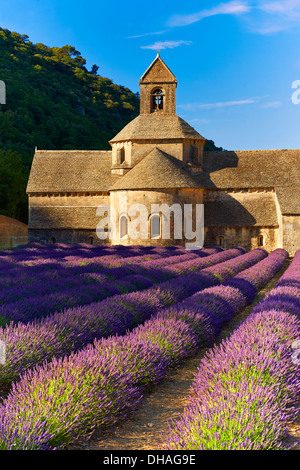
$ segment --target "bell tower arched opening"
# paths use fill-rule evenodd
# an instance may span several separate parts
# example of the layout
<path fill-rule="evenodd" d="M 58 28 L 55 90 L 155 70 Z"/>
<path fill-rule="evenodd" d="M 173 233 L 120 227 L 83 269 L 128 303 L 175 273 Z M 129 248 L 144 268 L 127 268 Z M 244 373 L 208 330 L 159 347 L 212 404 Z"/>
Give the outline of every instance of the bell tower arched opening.
<path fill-rule="evenodd" d="M 154 89 L 151 96 L 153 98 L 151 99 L 152 105 L 152 112 L 158 112 L 164 109 L 164 94 L 162 89 L 158 88 Z"/>

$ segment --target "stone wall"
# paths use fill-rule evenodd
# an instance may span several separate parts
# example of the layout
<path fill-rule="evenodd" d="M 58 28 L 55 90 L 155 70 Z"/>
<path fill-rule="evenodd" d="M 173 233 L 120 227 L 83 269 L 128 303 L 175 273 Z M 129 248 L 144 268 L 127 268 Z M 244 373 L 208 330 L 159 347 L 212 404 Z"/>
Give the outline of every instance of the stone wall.
<path fill-rule="evenodd" d="M 282 215 L 282 247 L 288 251 L 290 256 L 293 256 L 300 246 L 300 215 Z"/>
<path fill-rule="evenodd" d="M 204 246 L 208 247 L 221 246 L 226 249 L 235 248 L 233 247 L 241 246 L 247 250 L 251 250 L 260 247 L 266 249 L 269 253 L 275 249 L 280 247 L 279 240 L 279 228 L 273 227 L 231 227 L 205 227 L 205 237 Z M 263 244 L 260 246 L 259 239 L 261 235 L 263 238 Z"/>
<path fill-rule="evenodd" d="M 157 112 L 162 112 L 166 114 L 174 114 L 176 106 L 176 84 L 172 83 L 148 83 L 146 84 L 140 84 L 140 114 L 150 114 L 152 110 L 152 92 L 156 89 L 162 89 L 164 96 L 164 109 Z"/>
<path fill-rule="evenodd" d="M 29 240 L 47 243 L 53 241 L 65 243 L 96 243 L 156 245 L 184 245 L 192 240 L 185 240 L 184 227 L 184 204 L 193 204 L 193 221 L 197 218 L 195 212 L 196 204 L 204 204 L 205 235 L 204 246 L 212 246 L 221 245 L 225 248 L 241 246 L 248 250 L 261 246 L 269 251 L 282 246 L 292 253 L 299 246 L 300 218 L 289 216 L 283 217 L 283 228 L 279 227 L 276 209 L 272 215 L 272 203 L 274 195 L 270 193 L 246 192 L 231 193 L 223 191 L 211 191 L 195 189 L 171 189 L 152 191 L 135 190 L 127 191 L 113 191 L 109 194 L 55 194 L 30 196 Z M 172 211 L 170 215 L 170 238 L 151 238 L 150 227 L 151 204 L 165 204 L 169 208 L 174 204 L 181 206 L 182 224 L 181 238 L 174 236 L 175 223 Z M 147 210 L 147 233 L 145 238 L 131 239 L 128 235 L 120 240 L 119 225 L 120 216 L 128 211 L 129 207 L 136 203 L 143 204 Z M 97 236 L 97 226 L 106 213 L 97 214 L 97 209 L 101 204 L 111 205 L 115 209 L 116 223 L 116 233 L 108 232 L 108 224 L 103 230 L 102 240 Z M 122 200 L 128 202 L 126 207 L 119 206 Z M 134 220 L 135 216 L 129 213 L 129 221 Z M 262 222 L 267 219 L 273 223 L 268 225 Z M 283 235 L 283 245 L 280 239 Z M 227 211 L 234 210 L 233 214 Z M 191 228 L 195 230 L 195 225 Z"/>
<path fill-rule="evenodd" d="M 95 230 L 86 230 L 80 229 L 76 230 L 66 229 L 53 229 L 49 230 L 45 229 L 31 229 L 29 232 L 29 242 L 50 243 L 64 243 L 68 244 L 79 243 L 103 244 L 105 241 L 99 239 Z"/>
<path fill-rule="evenodd" d="M 248 190 L 231 190 L 223 191 L 217 190 L 207 190 L 204 195 L 205 244 L 207 246 L 221 245 L 225 248 L 231 248 L 235 246 L 242 246 L 248 250 L 256 248 L 260 246 L 264 248 L 269 252 L 281 246 L 281 231 L 275 192 L 271 190 L 258 189 Z"/>
<path fill-rule="evenodd" d="M 132 168 L 137 164 L 152 150 L 158 145 L 159 149 L 185 163 L 189 162 L 193 160 L 195 164 L 202 166 L 204 143 L 204 141 L 183 139 L 162 139 L 158 142 L 157 140 L 148 140 L 143 141 L 127 142 L 120 142 L 112 144 L 112 171 L 117 168 Z M 117 160 L 117 150 L 123 148 L 124 148 L 124 156 L 125 160 L 122 165 L 118 165 Z"/>
<path fill-rule="evenodd" d="M 161 244 L 164 245 L 185 245 L 187 241 L 184 235 L 184 204 L 191 204 L 193 208 L 193 220 L 196 220 L 196 204 L 202 204 L 203 200 L 203 191 L 192 189 L 172 189 L 168 190 L 146 191 L 139 190 L 123 191 L 111 191 L 111 203 L 115 210 L 116 220 L 116 233 L 111 235 L 111 244 L 123 244 L 128 245 L 132 244 L 151 245 Z M 150 227 L 151 207 L 152 203 L 160 205 L 165 204 L 168 209 L 177 204 L 173 207 L 177 210 L 179 205 L 180 209 L 179 212 L 181 216 L 182 229 L 180 234 L 181 238 L 174 237 L 174 229 L 179 226 L 174 218 L 171 210 L 170 213 L 170 238 L 158 238 L 151 239 Z M 128 214 L 128 223 L 134 220 L 136 216 L 130 213 L 130 207 L 134 204 L 141 204 L 146 208 L 147 216 L 144 220 L 147 225 L 147 229 L 144 238 L 140 237 L 136 239 L 131 239 L 129 235 L 120 239 L 120 228 L 118 222 L 121 216 Z M 138 226 L 137 231 L 142 232 Z M 121 203 L 126 202 L 127 206 Z M 191 228 L 195 230 L 195 225 Z M 166 218 L 166 224 L 169 222 Z"/>
<path fill-rule="evenodd" d="M 28 229 L 27 225 L 15 219 L 1 215 L 0 216 L 0 248 L 13 247 L 22 244 L 26 244 L 28 241 Z"/>
<path fill-rule="evenodd" d="M 31 195 L 29 198 L 29 241 L 39 241 L 43 243 L 48 243 L 54 240 L 58 242 L 69 243 L 83 242 L 88 243 L 90 237 L 93 237 L 93 242 L 102 243 L 100 240 L 96 240 L 97 237 L 96 230 L 99 219 L 97 212 L 98 207 L 103 204 L 109 204 L 109 196 L 106 194 L 90 194 L 67 194 Z"/>
<path fill-rule="evenodd" d="M 154 141 L 147 140 L 145 141 L 133 142 L 132 147 L 132 165 L 134 166 L 144 158 L 151 150 L 155 148 L 158 143 L 159 149 L 167 153 L 181 161 L 183 160 L 183 143 L 181 139 L 177 141 L 173 139 L 168 139 L 170 140 L 165 139 L 158 142 L 153 140 Z"/>

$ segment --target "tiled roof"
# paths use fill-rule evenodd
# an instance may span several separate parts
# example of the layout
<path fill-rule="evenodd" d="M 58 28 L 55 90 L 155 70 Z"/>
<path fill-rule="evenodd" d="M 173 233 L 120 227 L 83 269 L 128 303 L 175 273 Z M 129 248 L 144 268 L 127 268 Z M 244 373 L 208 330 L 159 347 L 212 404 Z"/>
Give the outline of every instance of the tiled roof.
<path fill-rule="evenodd" d="M 284 216 L 285 214 L 294 215 L 300 215 L 300 191 L 299 184 L 296 186 L 276 187 L 276 193 L 278 200 L 279 205 L 281 212 Z"/>
<path fill-rule="evenodd" d="M 223 190 L 268 189 L 275 189 L 280 209 L 283 214 L 300 214 L 300 150 L 279 150 L 204 152 L 204 171 L 197 175 L 190 173 L 180 161 L 157 148 L 153 148 L 136 166 L 123 176 L 111 175 L 111 151 L 36 151 L 33 161 L 27 188 L 27 193 L 84 192 L 106 192 L 110 190 L 127 189 L 200 188 Z M 207 201 L 207 208 L 211 206 L 208 212 L 213 215 L 210 223 L 214 223 L 222 217 L 228 221 L 235 217 L 241 217 L 241 211 L 236 210 L 236 202 L 228 198 L 226 207 L 216 214 L 214 210 L 214 204 Z M 265 201 L 267 209 L 261 219 L 257 213 L 263 214 L 263 205 L 258 209 L 259 202 L 253 201 L 253 211 L 257 220 L 265 221 L 268 226 L 275 223 L 273 201 Z M 247 207 L 248 214 L 244 211 L 243 220 L 249 219 L 252 209 Z M 258 200 L 263 200 L 259 193 Z"/>
<path fill-rule="evenodd" d="M 175 114 L 151 113 L 153 114 L 141 114 L 124 127 L 114 138 L 109 141 L 112 143 L 121 141 L 144 140 L 175 139 L 203 139 L 203 137 L 185 121 Z"/>
<path fill-rule="evenodd" d="M 235 227 L 256 226 L 279 226 L 274 195 L 272 192 L 242 193 L 229 193 L 222 191 L 212 191 L 213 198 L 209 194 L 204 197 L 204 219 L 206 227 L 235 226 Z"/>
<path fill-rule="evenodd" d="M 197 182 L 191 174 L 183 168 L 183 164 L 177 159 L 160 150 L 159 148 L 154 148 L 131 170 L 111 187 L 110 190 L 131 189 L 152 189 L 175 188 L 193 188 L 197 186 Z"/>
<path fill-rule="evenodd" d="M 111 151 L 56 151 L 46 150 L 48 151 L 37 150 L 34 156 L 27 188 L 27 193 L 50 192 L 82 192 L 105 191 L 119 178 L 111 174 Z"/>
<path fill-rule="evenodd" d="M 279 150 L 230 151 L 216 152 L 204 152 L 204 170 L 205 174 L 201 177 L 206 179 L 206 184 L 211 187 L 224 188 L 264 188 L 280 186 L 298 186 L 300 179 L 300 150 L 290 150 L 282 149 Z"/>

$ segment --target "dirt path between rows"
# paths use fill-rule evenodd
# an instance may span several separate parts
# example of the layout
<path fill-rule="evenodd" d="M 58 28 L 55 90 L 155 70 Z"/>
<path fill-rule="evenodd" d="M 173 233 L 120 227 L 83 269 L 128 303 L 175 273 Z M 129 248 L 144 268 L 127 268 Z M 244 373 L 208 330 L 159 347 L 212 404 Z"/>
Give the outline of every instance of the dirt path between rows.
<path fill-rule="evenodd" d="M 68 447 L 71 450 L 158 450 L 160 445 L 163 441 L 163 434 L 167 430 L 170 419 L 175 419 L 184 410 L 185 400 L 200 362 L 208 348 L 202 348 L 195 356 L 190 358 L 179 368 L 175 370 L 171 370 L 163 381 L 148 391 L 141 405 L 132 418 L 122 423 L 112 431 L 101 433 L 96 431 L 88 442 L 81 442 Z M 262 300 L 266 293 L 274 287 L 278 280 L 289 265 L 292 260 L 288 260 L 285 265 L 277 274 L 257 295 L 253 303 L 229 322 L 223 330 L 218 340 L 217 344 L 230 335 L 240 322 L 248 316 L 254 306 Z M 299 422 L 292 423 L 289 430 L 289 441 L 296 450 L 300 450 L 300 445 L 296 443 L 298 438 L 300 442 L 300 412 L 299 414 Z"/>

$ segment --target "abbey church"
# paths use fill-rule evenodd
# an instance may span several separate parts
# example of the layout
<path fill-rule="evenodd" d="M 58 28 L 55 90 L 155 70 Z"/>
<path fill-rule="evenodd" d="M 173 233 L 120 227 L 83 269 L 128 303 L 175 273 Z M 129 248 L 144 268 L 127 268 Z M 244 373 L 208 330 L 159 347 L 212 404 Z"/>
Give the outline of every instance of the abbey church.
<path fill-rule="evenodd" d="M 153 214 L 148 219 L 149 238 L 131 239 L 128 230 L 128 214 L 120 210 L 120 200 L 126 199 L 129 205 L 135 203 L 143 204 L 150 212 L 153 204 L 181 205 L 179 206 L 204 204 L 204 246 L 220 246 L 227 248 L 242 246 L 248 250 L 259 247 L 270 251 L 280 247 L 288 250 L 291 256 L 300 246 L 300 150 L 204 151 L 206 139 L 176 114 L 176 96 L 177 80 L 158 53 L 155 59 L 140 79 L 140 114 L 110 140 L 111 151 L 66 151 L 36 150 L 33 160 L 27 188 L 29 203 L 29 240 L 45 243 L 90 243 L 186 245 L 184 233 L 178 238 L 171 221 L 170 239 L 161 237 L 161 213 Z M 117 228 L 111 236 L 101 240 L 96 229 L 100 219 L 97 208 L 105 204 L 113 207 L 118 221 Z"/>

